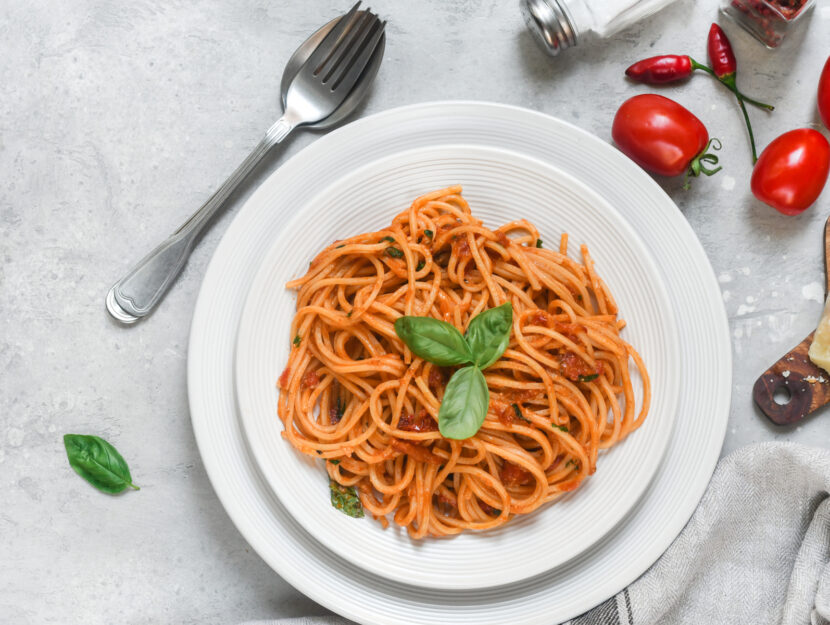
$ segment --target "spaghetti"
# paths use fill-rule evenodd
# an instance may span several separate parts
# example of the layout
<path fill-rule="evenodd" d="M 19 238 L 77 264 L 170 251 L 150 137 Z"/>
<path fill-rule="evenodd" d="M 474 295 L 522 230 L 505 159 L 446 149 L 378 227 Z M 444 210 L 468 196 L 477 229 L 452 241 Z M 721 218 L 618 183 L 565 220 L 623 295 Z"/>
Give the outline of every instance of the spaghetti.
<path fill-rule="evenodd" d="M 644 422 L 650 403 L 649 377 L 639 354 L 619 336 L 625 323 L 618 318 L 615 300 L 595 270 L 586 246 L 581 246 L 582 263 L 567 257 L 568 237 L 563 234 L 558 251 L 543 248 L 534 225 L 519 219 L 492 231 L 473 217 L 458 185 L 421 196 L 386 229 L 333 242 L 312 261 L 306 275 L 287 284 L 298 291 L 297 310 L 292 326 L 293 344 L 286 369 L 280 377 L 279 415 L 284 424 L 284 436 L 299 452 L 324 459 L 331 480 L 344 487 L 354 487 L 364 508 L 386 527 L 388 514 L 414 538 L 448 535 L 500 526 L 513 516 L 528 513 L 578 487 L 595 470 L 598 452 L 619 442 Z M 502 357 L 484 372 L 490 394 L 488 414 L 480 431 L 466 440 L 443 439 L 437 423 L 442 394 L 453 368 L 442 369 L 413 355 L 395 333 L 393 322 L 402 315 L 431 316 L 451 323 L 462 332 L 477 313 L 510 301 L 514 312 L 510 343 Z M 629 364 L 633 360 L 643 384 L 643 403 L 637 413 Z"/>

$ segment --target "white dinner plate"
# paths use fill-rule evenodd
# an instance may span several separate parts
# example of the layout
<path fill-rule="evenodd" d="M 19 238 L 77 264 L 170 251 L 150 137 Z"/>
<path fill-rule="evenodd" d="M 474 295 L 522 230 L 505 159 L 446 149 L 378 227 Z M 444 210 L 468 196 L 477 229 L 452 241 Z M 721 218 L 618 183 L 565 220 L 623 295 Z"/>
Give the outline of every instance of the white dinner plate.
<path fill-rule="evenodd" d="M 208 475 L 227 512 L 249 543 L 276 572 L 306 595 L 335 612 L 362 623 L 422 625 L 520 623 L 546 625 L 566 620 L 604 601 L 642 574 L 662 553 L 685 525 L 703 494 L 719 456 L 727 423 L 731 390 L 731 354 L 727 320 L 717 281 L 700 243 L 678 208 L 649 176 L 605 141 L 565 122 L 525 109 L 495 104 L 459 101 L 421 104 L 396 109 L 359 120 L 318 139 L 265 180 L 238 213 L 218 247 L 205 276 L 194 314 L 188 354 L 188 391 L 194 431 Z M 529 580 L 482 590 L 438 590 L 403 584 L 374 575 L 333 553 L 302 528 L 271 490 L 260 473 L 244 437 L 235 399 L 233 360 L 242 307 L 257 270 L 288 219 L 320 190 L 356 167 L 401 150 L 450 143 L 501 147 L 543 160 L 572 175 L 610 202 L 637 232 L 658 263 L 676 318 L 683 364 L 676 422 L 663 463 L 636 507 L 602 541 L 564 565 Z"/>
<path fill-rule="evenodd" d="M 240 413 L 249 444 L 266 480 L 296 521 L 325 546 L 347 560 L 385 578 L 431 588 L 473 589 L 507 584 L 532 577 L 560 565 L 591 547 L 618 523 L 638 501 L 657 469 L 669 441 L 677 404 L 680 375 L 680 355 L 673 310 L 659 270 L 639 237 L 610 204 L 570 175 L 542 161 L 503 149 L 462 144 L 412 149 L 373 161 L 336 180 L 302 207 L 275 238 L 253 282 L 242 315 L 236 351 L 236 384 Z M 284 426 L 276 415 L 278 393 L 275 382 L 286 365 L 291 343 L 290 329 L 296 306 L 295 293 L 285 289 L 285 283 L 306 273 L 309 261 L 333 241 L 384 228 L 418 196 L 453 183 L 462 184 L 473 214 L 491 228 L 525 217 L 537 227 L 543 240 L 556 247 L 562 232 L 570 233 L 569 255 L 581 261 L 580 244 L 587 243 L 599 273 L 607 284 L 628 324 L 622 336 L 639 350 L 650 372 L 653 391 L 650 413 L 643 427 L 600 457 L 595 474 L 569 496 L 493 530 L 444 538 L 410 539 L 406 530 L 393 524 L 385 531 L 375 519 L 353 519 L 331 507 L 328 478 L 322 462 L 299 453 L 281 435 Z M 637 407 L 643 402 L 639 373 L 631 366 Z"/>

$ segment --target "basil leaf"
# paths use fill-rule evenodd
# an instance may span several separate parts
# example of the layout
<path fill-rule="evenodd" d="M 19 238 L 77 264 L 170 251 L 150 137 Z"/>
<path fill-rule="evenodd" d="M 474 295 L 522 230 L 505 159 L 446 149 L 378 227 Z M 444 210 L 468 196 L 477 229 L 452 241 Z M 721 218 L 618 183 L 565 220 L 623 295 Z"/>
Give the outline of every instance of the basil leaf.
<path fill-rule="evenodd" d="M 63 439 L 70 466 L 83 478 L 98 490 L 112 494 L 120 493 L 128 487 L 139 490 L 133 483 L 127 463 L 113 446 L 99 437 L 90 435 L 66 434 Z"/>
<path fill-rule="evenodd" d="M 424 233 L 428 238 L 432 239 L 434 236 L 434 234 L 432 230 L 426 229 L 425 228 Z"/>
<path fill-rule="evenodd" d="M 453 374 L 445 390 L 439 411 L 439 431 L 445 438 L 461 440 L 469 438 L 476 434 L 481 427 L 486 416 L 489 404 L 489 391 L 484 377 L 480 369 L 475 366 L 469 366 L 459 370 Z"/>
<path fill-rule="evenodd" d="M 589 375 L 582 375 L 578 376 L 578 381 L 581 382 L 588 382 L 593 380 L 597 378 L 599 374 L 591 374 Z"/>
<path fill-rule="evenodd" d="M 355 518 L 360 518 L 364 517 L 364 511 L 360 500 L 354 487 L 348 487 L 341 485 L 334 480 L 330 480 L 331 502 L 332 506 L 349 516 Z"/>
<path fill-rule="evenodd" d="M 509 343 L 510 333 L 512 325 L 512 304 L 508 302 L 500 306 L 485 311 L 473 318 L 469 324 L 465 337 L 474 357 L 474 363 L 482 369 L 486 369 L 501 357 Z"/>
<path fill-rule="evenodd" d="M 294 337 L 293 342 L 293 343 L 295 346 L 299 346 L 301 342 L 301 338 L 298 334 Z"/>
<path fill-rule="evenodd" d="M 565 432 L 569 432 L 569 430 L 567 426 L 559 425 L 555 424 L 551 424 L 552 428 L 558 429 Z"/>
<path fill-rule="evenodd" d="M 398 258 L 399 259 L 404 257 L 404 253 L 400 249 L 392 247 L 388 247 L 385 251 L 390 256 L 394 258 Z"/>
<path fill-rule="evenodd" d="M 393 243 L 395 242 L 395 239 L 393 237 L 389 236 L 386 236 L 382 238 L 381 237 L 380 241 L 387 241 Z"/>
<path fill-rule="evenodd" d="M 543 243 L 542 239 L 537 239 L 536 244 L 536 248 L 541 248 L 543 247 Z"/>
<path fill-rule="evenodd" d="M 396 333 L 417 356 L 440 366 L 450 366 L 473 362 L 473 356 L 467 343 L 461 334 L 453 325 L 430 317 L 404 316 L 395 321 L 394 325 Z"/>

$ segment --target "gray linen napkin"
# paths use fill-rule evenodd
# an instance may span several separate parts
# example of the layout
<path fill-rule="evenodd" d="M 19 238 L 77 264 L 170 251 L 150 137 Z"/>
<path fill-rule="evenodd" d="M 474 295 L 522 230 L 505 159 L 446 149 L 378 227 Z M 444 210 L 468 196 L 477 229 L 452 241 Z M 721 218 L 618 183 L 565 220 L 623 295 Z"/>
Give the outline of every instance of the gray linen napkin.
<path fill-rule="evenodd" d="M 604 603 L 572 621 L 568 625 L 612 625 L 735 624 L 830 625 L 830 455 L 830 451 L 786 443 L 762 443 L 741 448 L 720 461 L 708 489 L 688 525 L 660 559 L 633 584 Z M 251 622 L 244 625 L 346 625 L 350 622 L 334 616 Z"/>

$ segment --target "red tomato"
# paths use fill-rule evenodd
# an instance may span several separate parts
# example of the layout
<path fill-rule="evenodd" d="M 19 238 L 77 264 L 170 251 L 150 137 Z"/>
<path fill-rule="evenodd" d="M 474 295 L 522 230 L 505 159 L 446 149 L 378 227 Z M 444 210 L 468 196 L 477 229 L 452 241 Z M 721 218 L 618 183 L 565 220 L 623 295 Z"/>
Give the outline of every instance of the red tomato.
<path fill-rule="evenodd" d="M 676 176 L 688 171 L 693 161 L 704 152 L 709 142 L 708 130 L 697 117 L 675 101 L 657 94 L 644 94 L 632 97 L 621 105 L 614 119 L 612 130 L 612 136 L 619 149 L 647 171 L 666 176 Z"/>
<path fill-rule="evenodd" d="M 754 167 L 751 180 L 751 188 L 755 197 L 786 215 L 795 215 L 801 213 L 816 201 L 826 183 L 830 169 L 830 144 L 821 133 L 811 129 L 796 129 L 783 134 L 771 142 L 762 153 Z"/>
<path fill-rule="evenodd" d="M 824 66 L 819 82 L 818 89 L 818 109 L 822 120 L 825 126 L 830 130 L 830 56 Z"/>

